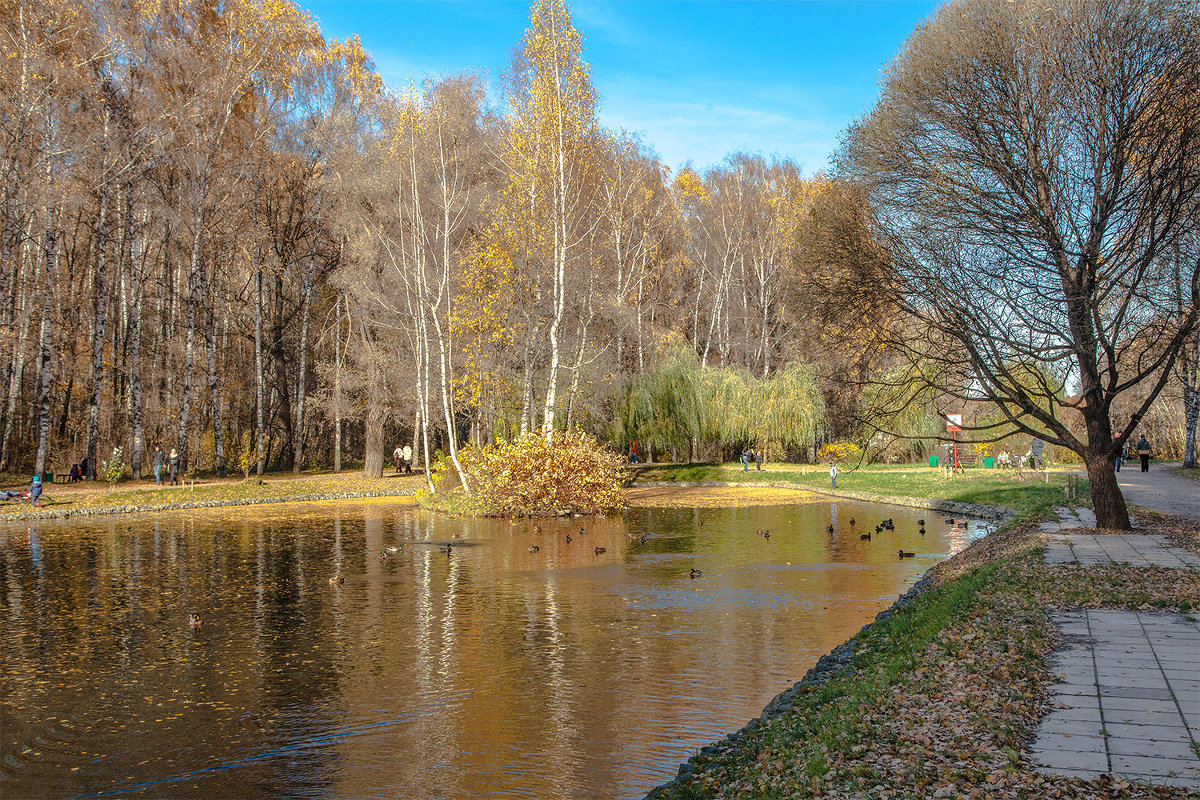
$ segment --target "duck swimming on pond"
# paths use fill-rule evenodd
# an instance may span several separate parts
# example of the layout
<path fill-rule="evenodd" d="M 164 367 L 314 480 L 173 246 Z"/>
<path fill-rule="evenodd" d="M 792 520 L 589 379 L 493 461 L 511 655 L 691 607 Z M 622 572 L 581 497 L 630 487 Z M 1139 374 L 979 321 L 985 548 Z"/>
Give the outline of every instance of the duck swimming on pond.
<path fill-rule="evenodd" d="M 898 558 L 908 558 L 915 557 L 916 554 L 913 552 L 907 552 L 902 550 L 898 550 Z"/>
<path fill-rule="evenodd" d="M 864 534 L 860 535 L 860 540 L 865 540 L 870 541 L 872 537 L 870 533 L 869 532 Z"/>
<path fill-rule="evenodd" d="M 572 537 L 568 533 L 565 538 L 565 543 L 569 543 L 568 544 L 572 541 Z"/>
<path fill-rule="evenodd" d="M 827 525 L 826 531 L 831 534 L 833 534 L 835 529 L 833 525 L 832 524 L 828 526 Z"/>
<path fill-rule="evenodd" d="M 444 553 L 449 556 L 452 552 L 452 547 L 448 544 L 446 545 L 438 547 L 438 551 Z"/>
<path fill-rule="evenodd" d="M 922 526 L 918 531 L 920 535 L 925 535 L 926 533 L 926 529 Z"/>
<path fill-rule="evenodd" d="M 189 613 L 189 625 L 193 627 L 200 627 L 202 624 L 202 620 L 199 614 L 195 613 Z"/>
<path fill-rule="evenodd" d="M 693 579 L 702 576 L 702 572 L 698 569 L 692 568 L 688 576 Z"/>
<path fill-rule="evenodd" d="M 540 551 L 540 546 L 536 545 L 530 545 L 528 549 L 530 553 L 535 553 Z"/>
<path fill-rule="evenodd" d="M 606 552 L 606 547 L 596 546 L 594 549 L 596 555 L 602 554 Z"/>
<path fill-rule="evenodd" d="M 855 525 L 855 518 L 853 517 L 851 517 L 849 521 L 849 523 L 851 526 Z"/>
<path fill-rule="evenodd" d="M 403 545 L 398 546 L 389 546 L 385 548 L 386 552 L 389 554 L 396 554 Z"/>
<path fill-rule="evenodd" d="M 340 585 L 344 584 L 345 580 L 344 576 L 336 575 L 329 578 L 329 585 Z"/>
<path fill-rule="evenodd" d="M 919 519 L 918 521 L 918 525 L 923 527 L 925 524 L 925 520 L 923 519 Z"/>

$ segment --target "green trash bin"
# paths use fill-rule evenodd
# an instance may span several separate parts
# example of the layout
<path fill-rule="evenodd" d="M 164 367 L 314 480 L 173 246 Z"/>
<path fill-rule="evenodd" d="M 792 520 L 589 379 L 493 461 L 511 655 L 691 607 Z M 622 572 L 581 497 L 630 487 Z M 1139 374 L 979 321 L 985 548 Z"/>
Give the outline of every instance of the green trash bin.
<path fill-rule="evenodd" d="M 994 457 L 984 457 L 984 467 L 988 469 L 995 468 L 995 464 L 996 462 Z"/>
<path fill-rule="evenodd" d="M 939 463 L 939 456 L 929 456 L 929 466 L 933 467 L 937 467 Z"/>
<path fill-rule="evenodd" d="M 42 481 L 45 484 L 52 484 L 54 481 L 54 471 L 47 471 L 43 474 Z"/>

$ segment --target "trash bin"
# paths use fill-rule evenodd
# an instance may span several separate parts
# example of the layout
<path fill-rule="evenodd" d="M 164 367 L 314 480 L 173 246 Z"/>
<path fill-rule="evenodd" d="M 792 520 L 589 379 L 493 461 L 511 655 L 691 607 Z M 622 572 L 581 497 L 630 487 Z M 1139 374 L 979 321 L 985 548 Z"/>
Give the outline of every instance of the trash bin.
<path fill-rule="evenodd" d="M 937 467 L 939 463 L 939 456 L 929 456 L 929 466 L 933 467 Z"/>
<path fill-rule="evenodd" d="M 988 469 L 995 468 L 996 461 L 994 457 L 984 457 L 984 467 Z"/>
<path fill-rule="evenodd" d="M 42 481 L 45 484 L 52 484 L 54 481 L 54 471 L 47 471 L 43 474 Z"/>

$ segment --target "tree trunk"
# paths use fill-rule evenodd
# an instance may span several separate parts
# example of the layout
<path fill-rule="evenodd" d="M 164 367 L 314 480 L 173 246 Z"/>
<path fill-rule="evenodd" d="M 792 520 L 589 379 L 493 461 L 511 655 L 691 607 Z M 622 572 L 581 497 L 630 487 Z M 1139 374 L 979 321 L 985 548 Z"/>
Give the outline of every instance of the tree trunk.
<path fill-rule="evenodd" d="M 128 241 L 130 288 L 129 319 L 129 369 L 132 442 L 131 464 L 134 480 L 139 479 L 144 445 L 140 356 L 141 314 L 143 283 L 140 238 L 136 236 L 133 221 L 133 207 L 131 187 L 126 188 L 126 211 L 127 221 L 126 234 Z M 148 212 L 143 212 L 143 227 L 148 220 Z"/>
<path fill-rule="evenodd" d="M 263 276 L 260 262 L 256 271 L 255 312 L 255 332 L 254 337 L 256 380 L 256 475 L 261 478 L 264 470 L 264 366 L 262 330 Z"/>
<path fill-rule="evenodd" d="M 210 284 L 206 316 L 205 332 L 208 367 L 208 376 L 212 407 L 211 411 L 214 437 L 215 466 L 218 477 L 223 478 L 227 476 L 224 448 L 223 428 L 221 412 L 221 401 L 216 356 L 217 346 L 215 326 L 215 313 L 211 303 L 211 286 Z"/>
<path fill-rule="evenodd" d="M 341 314 L 342 298 L 340 294 L 336 297 L 336 316 L 334 336 L 335 356 L 333 397 L 335 430 L 334 435 L 334 458 L 333 471 L 338 474 L 341 470 L 342 450 L 342 401 L 341 378 L 343 351 L 341 338 L 342 320 Z"/>
<path fill-rule="evenodd" d="M 197 227 L 193 239 L 188 280 L 187 319 L 185 338 L 185 354 L 182 378 L 183 382 L 179 424 L 177 438 L 180 475 L 186 474 L 190 466 L 188 454 L 189 425 L 192 385 L 193 380 L 192 375 L 195 357 L 194 349 L 196 329 L 197 299 L 199 277 L 203 268 L 202 252 L 201 254 L 203 221 L 201 218 L 197 223 Z"/>
<path fill-rule="evenodd" d="M 46 279 L 40 337 L 39 392 L 38 430 L 39 440 L 35 458 L 34 473 L 40 475 L 44 473 L 47 459 L 49 442 L 51 331 L 52 292 L 57 255 L 56 211 L 51 207 L 47 212 L 47 226 L 44 239 L 44 267 Z"/>
<path fill-rule="evenodd" d="M 304 432 L 305 424 L 304 414 L 305 408 L 307 357 L 307 343 L 311 294 L 315 269 L 315 256 L 309 256 L 309 266 L 304 282 L 301 315 L 301 333 L 299 349 L 300 360 L 297 387 L 296 420 L 294 434 L 294 451 L 293 474 L 299 474 L 303 467 Z"/>
<path fill-rule="evenodd" d="M 98 254 L 94 288 L 94 323 L 92 347 L 92 389 L 89 403 L 87 437 L 87 479 L 92 480 L 96 478 L 100 404 L 104 362 L 103 356 L 108 300 L 106 249 L 108 234 L 108 185 L 104 182 L 100 188 L 99 213 L 96 242 Z"/>
<path fill-rule="evenodd" d="M 1183 466 L 1187 468 L 1195 468 L 1197 464 L 1197 425 L 1200 418 L 1200 391 L 1186 386 L 1184 392 L 1185 416 L 1185 441 Z"/>
<path fill-rule="evenodd" d="M 1092 501 L 1098 527 L 1117 530 L 1127 530 L 1131 528 L 1127 507 L 1117 482 L 1113 457 L 1107 449 L 1102 452 L 1093 452 L 1089 450 L 1086 459 L 1086 465 Z"/>
<path fill-rule="evenodd" d="M 0 445 L 0 472 L 9 469 L 9 458 L 17 404 L 20 397 L 27 355 L 28 339 L 32 316 L 32 298 L 21 292 L 19 284 L 17 288 L 21 298 L 21 309 L 20 313 L 21 333 L 14 343 L 10 365 L 11 374 L 5 411 L 3 441 Z M 27 270 L 28 277 L 26 281 L 32 283 L 35 270 Z"/>

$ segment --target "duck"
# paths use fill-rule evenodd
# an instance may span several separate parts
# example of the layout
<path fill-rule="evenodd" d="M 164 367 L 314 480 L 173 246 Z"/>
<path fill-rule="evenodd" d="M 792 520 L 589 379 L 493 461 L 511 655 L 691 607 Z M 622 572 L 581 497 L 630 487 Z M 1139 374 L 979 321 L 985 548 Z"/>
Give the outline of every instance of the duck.
<path fill-rule="evenodd" d="M 200 627 L 202 624 L 202 620 L 199 614 L 195 613 L 189 613 L 188 617 L 189 625 L 193 627 Z"/>
<path fill-rule="evenodd" d="M 606 552 L 606 547 L 596 546 L 594 549 L 596 555 L 602 554 Z"/>
<path fill-rule="evenodd" d="M 456 532 L 451 534 L 451 538 L 454 539 L 461 539 L 461 534 Z"/>
<path fill-rule="evenodd" d="M 870 541 L 872 537 L 870 533 L 869 532 L 864 534 L 860 535 L 860 540 L 865 540 Z"/>
<path fill-rule="evenodd" d="M 644 544 L 649 538 L 647 534 L 643 534 L 639 536 L 633 538 L 639 544 Z"/>
<path fill-rule="evenodd" d="M 451 546 L 448 543 L 447 545 L 439 546 L 438 549 L 439 552 L 442 552 L 449 556 L 453 550 Z"/>
<path fill-rule="evenodd" d="M 881 525 L 884 529 L 893 530 L 894 528 L 894 524 L 892 518 L 889 518 L 882 521 Z"/>
<path fill-rule="evenodd" d="M 587 532 L 586 528 L 582 527 L 581 528 L 578 534 L 579 535 L 581 536 L 586 534 Z"/>
<path fill-rule="evenodd" d="M 920 535 L 925 535 L 926 533 L 926 529 L 922 526 L 921 528 L 920 526 L 919 531 L 918 531 Z"/>
<path fill-rule="evenodd" d="M 340 585 L 344 584 L 345 580 L 344 576 L 336 575 L 329 578 L 329 585 Z"/>
<path fill-rule="evenodd" d="M 948 518 L 944 520 L 945 524 L 950 525 L 954 525 L 957 521 L 953 518 Z"/>
<path fill-rule="evenodd" d="M 855 525 L 855 518 L 853 517 L 851 517 L 849 521 L 849 523 L 851 526 Z"/>
<path fill-rule="evenodd" d="M 400 546 L 389 546 L 385 548 L 386 552 L 389 554 L 394 554 L 398 552 L 403 545 L 402 543 Z"/>
<path fill-rule="evenodd" d="M 907 552 L 902 550 L 898 550 L 898 558 L 908 558 L 915 557 L 916 554 L 913 552 Z"/>
<path fill-rule="evenodd" d="M 568 533 L 565 538 L 565 543 L 569 544 L 572 540 L 572 537 Z"/>
<path fill-rule="evenodd" d="M 923 519 L 919 519 L 918 521 L 918 525 L 923 527 L 925 524 L 925 520 Z"/>
<path fill-rule="evenodd" d="M 535 524 L 534 527 L 535 532 L 541 533 L 543 528 L 539 525 Z"/>
<path fill-rule="evenodd" d="M 826 531 L 831 534 L 834 533 L 835 527 L 831 524 L 826 527 Z"/>
<path fill-rule="evenodd" d="M 530 545 L 528 549 L 530 553 L 535 553 L 540 551 L 540 546 L 536 545 Z"/>
<path fill-rule="evenodd" d="M 755 531 L 756 535 L 762 536 L 763 534 L 763 529 L 760 528 Z"/>
<path fill-rule="evenodd" d="M 702 576 L 703 573 L 699 569 L 692 568 L 688 576 L 692 579 Z"/>

